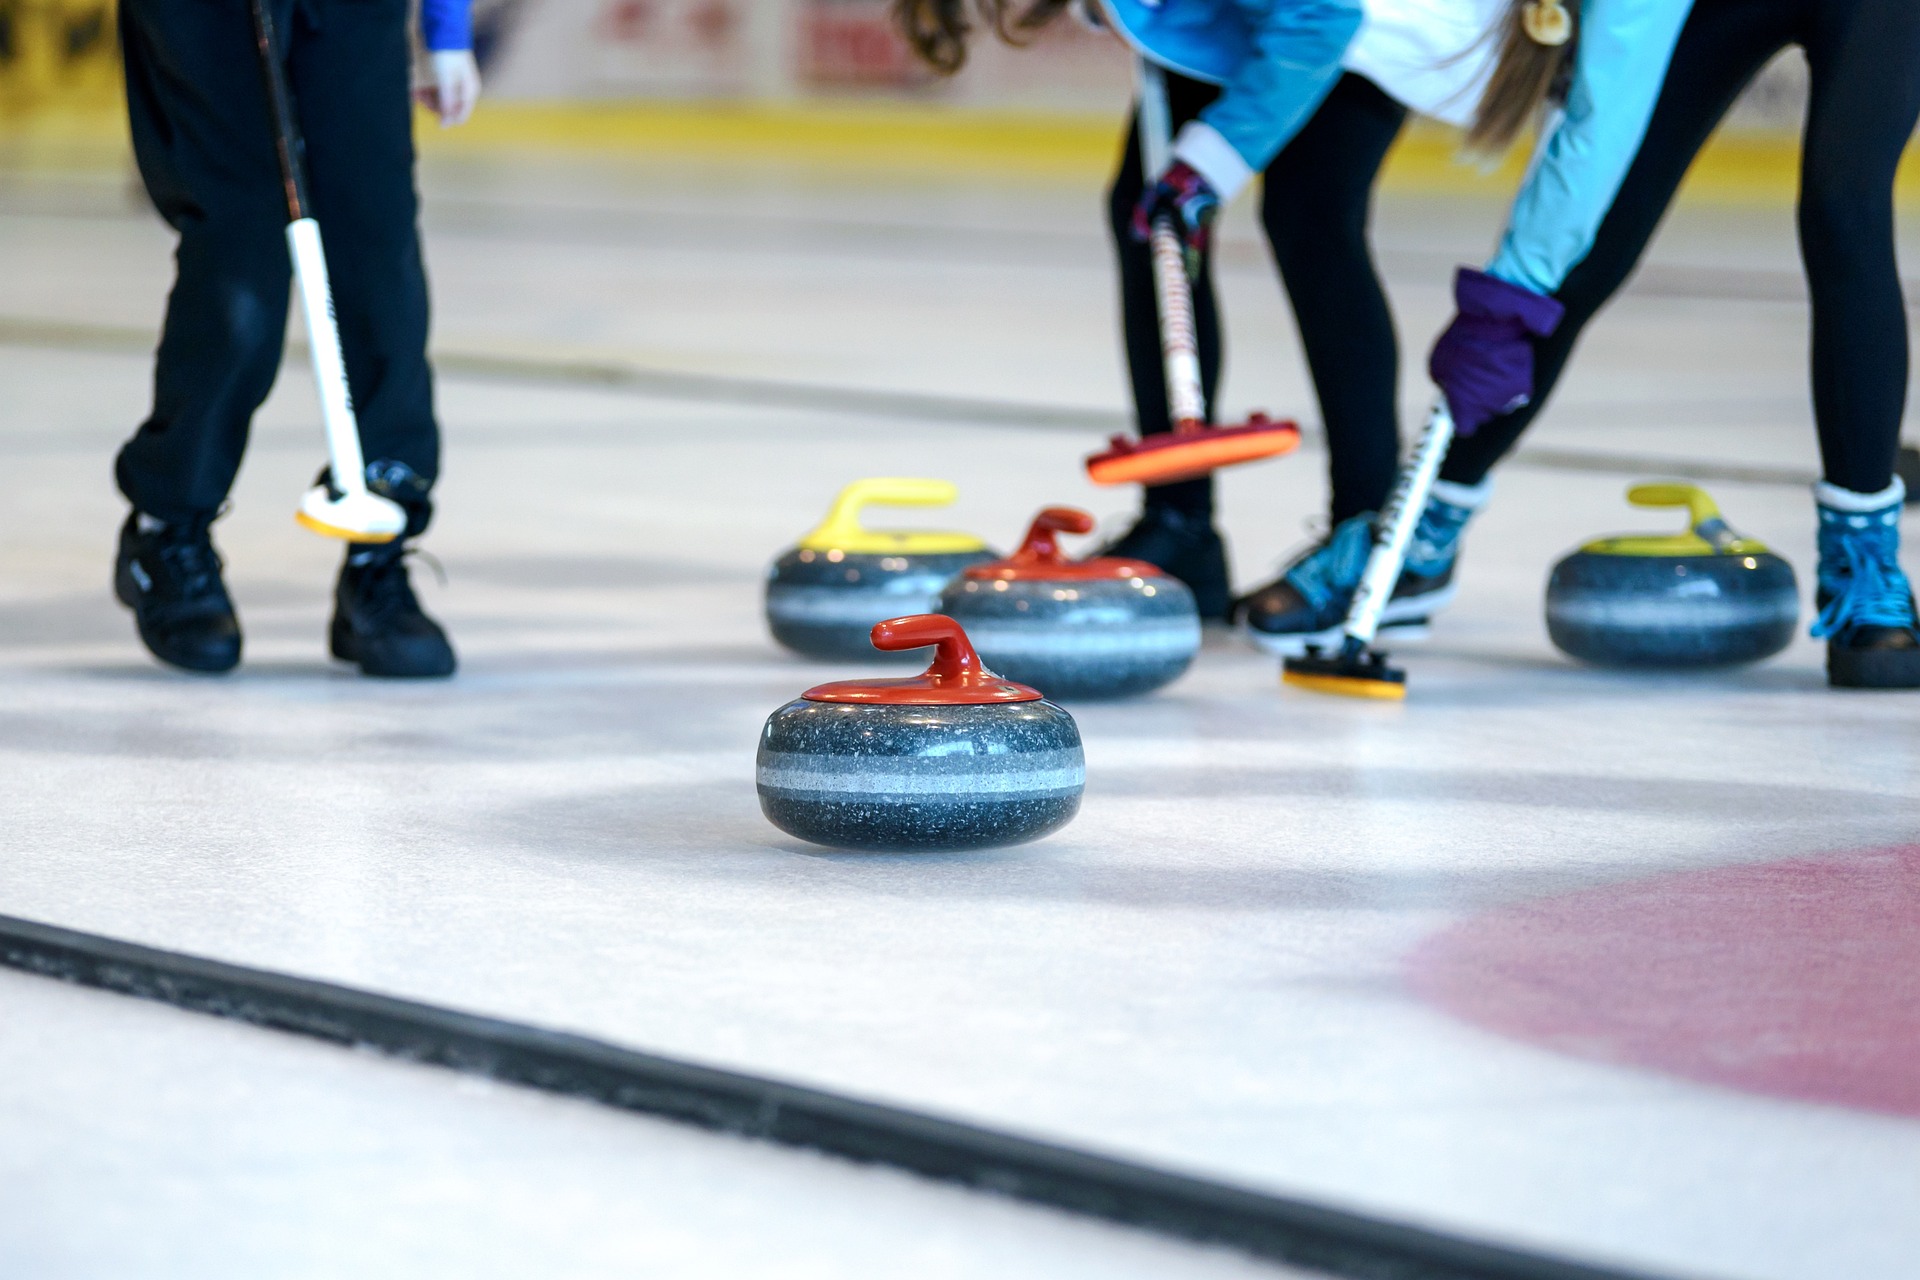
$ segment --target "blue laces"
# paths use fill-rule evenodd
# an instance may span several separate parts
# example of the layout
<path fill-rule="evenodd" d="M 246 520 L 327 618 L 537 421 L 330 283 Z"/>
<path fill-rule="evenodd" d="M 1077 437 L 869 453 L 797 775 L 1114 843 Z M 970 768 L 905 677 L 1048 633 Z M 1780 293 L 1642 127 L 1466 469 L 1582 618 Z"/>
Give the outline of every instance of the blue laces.
<path fill-rule="evenodd" d="M 1853 513 L 1820 508 L 1820 587 L 1828 599 L 1811 628 L 1813 638 L 1829 637 L 1859 626 L 1906 628 L 1916 625 L 1912 589 L 1898 562 L 1899 532 L 1899 506 L 1883 512 Z"/>
<path fill-rule="evenodd" d="M 1347 597 L 1357 588 L 1372 549 L 1374 517 L 1373 513 L 1363 513 L 1346 519 L 1332 531 L 1325 542 L 1309 551 L 1291 566 L 1284 577 L 1314 609 L 1324 608 L 1330 601 Z"/>

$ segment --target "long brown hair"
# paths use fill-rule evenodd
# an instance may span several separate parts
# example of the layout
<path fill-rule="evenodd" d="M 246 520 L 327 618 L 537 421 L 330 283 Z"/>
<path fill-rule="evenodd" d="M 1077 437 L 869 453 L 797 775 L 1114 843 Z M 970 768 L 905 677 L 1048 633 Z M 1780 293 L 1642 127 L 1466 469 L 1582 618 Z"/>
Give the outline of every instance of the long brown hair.
<path fill-rule="evenodd" d="M 1497 63 L 1479 103 L 1466 140 L 1468 151 L 1494 157 L 1507 149 L 1522 130 L 1535 120 L 1559 78 L 1569 69 L 1577 45 L 1581 0 L 1511 0 L 1506 12 L 1488 36 L 1499 40 Z M 1539 27 L 1539 13 L 1559 8 L 1565 10 L 1565 33 L 1559 43 L 1545 43 L 1529 29 L 1530 24 Z"/>
<path fill-rule="evenodd" d="M 919 57 L 939 73 L 949 76 L 962 68 L 967 58 L 967 42 L 972 30 L 968 0 L 894 0 L 894 15 L 897 26 Z M 1012 0 L 974 0 L 973 7 L 1001 39 L 1017 46 L 1068 9 L 1074 0 L 1030 0 L 1023 7 Z"/>

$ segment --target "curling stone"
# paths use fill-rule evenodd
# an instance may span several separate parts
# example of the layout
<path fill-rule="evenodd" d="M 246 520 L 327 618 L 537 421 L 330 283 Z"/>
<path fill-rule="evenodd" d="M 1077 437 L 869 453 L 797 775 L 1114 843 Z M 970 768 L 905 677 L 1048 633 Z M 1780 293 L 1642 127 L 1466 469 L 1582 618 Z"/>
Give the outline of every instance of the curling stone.
<path fill-rule="evenodd" d="M 765 613 L 774 639 L 797 653 L 821 659 L 872 659 L 897 655 L 878 653 L 869 643 L 870 629 L 881 620 L 935 610 L 942 587 L 957 571 L 995 556 L 980 539 L 964 533 L 941 531 L 869 530 L 860 521 L 866 506 L 946 506 L 957 498 L 957 487 L 945 481 L 907 478 L 872 478 L 855 481 L 840 492 L 824 521 L 771 566 L 765 592 Z"/>
<path fill-rule="evenodd" d="M 985 668 L 959 623 L 942 615 L 919 615 L 885 621 L 871 628 L 871 644 L 887 653 L 937 646 L 929 669 L 921 677 L 838 682 L 817 686 L 772 714 L 763 730 L 757 756 L 757 786 L 763 812 L 777 828 L 805 840 L 839 848 L 888 851 L 968 850 L 1020 843 L 1046 835 L 1071 821 L 1079 807 L 1086 777 L 1081 740 L 1072 716 L 1029 687 L 1002 679 Z"/>
<path fill-rule="evenodd" d="M 1110 698 L 1145 693 L 1174 680 L 1189 667 L 1201 644 L 1201 627 L 1193 596 L 1185 584 L 1145 561 L 1108 557 L 1071 561 L 1061 552 L 1056 534 L 1090 532 L 1095 522 L 1086 511 L 1058 506 L 1043 510 L 1034 520 L 1022 546 L 1011 557 L 966 568 L 942 593 L 940 609 L 963 623 L 986 661 L 997 671 L 1041 689 L 1049 698 Z"/>
<path fill-rule="evenodd" d="M 1647 484 L 1628 490 L 1628 501 L 1640 507 L 1685 507 L 1689 512 L 1690 530 L 1676 535 L 1627 535 L 1593 541 L 1555 565 L 1547 588 L 1546 621 L 1552 642 L 1571 656 L 1596 665 L 1623 667 L 1706 667 L 1755 662 L 1782 651 L 1792 640 L 1798 618 L 1799 594 L 1792 567 L 1760 542 L 1739 535 L 1726 524 L 1713 500 L 1698 487 L 1682 484 Z"/>

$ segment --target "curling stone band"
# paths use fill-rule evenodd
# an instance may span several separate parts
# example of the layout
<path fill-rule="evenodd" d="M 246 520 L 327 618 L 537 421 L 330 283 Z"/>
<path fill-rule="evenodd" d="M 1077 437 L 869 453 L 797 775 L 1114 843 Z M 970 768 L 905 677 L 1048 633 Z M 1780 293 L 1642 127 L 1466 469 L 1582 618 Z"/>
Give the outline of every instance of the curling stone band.
<path fill-rule="evenodd" d="M 817 552 L 796 547 L 775 564 L 766 589 L 765 607 L 769 627 L 776 641 L 801 654 L 828 659 L 894 659 L 896 655 L 878 653 L 867 641 L 869 630 L 879 620 L 936 610 L 942 588 L 958 572 L 991 556 L 989 552 L 902 556 Z"/>
<path fill-rule="evenodd" d="M 925 615 L 886 621 L 873 628 L 872 643 L 886 651 L 938 646 L 928 672 L 912 679 L 838 682 L 814 688 L 770 716 L 761 738 L 755 774 L 762 810 L 771 822 L 791 835 L 832 847 L 892 851 L 964 850 L 1025 842 L 1055 831 L 1077 814 L 1086 776 L 1079 732 L 1070 715 L 1028 687 L 1001 679 L 983 667 L 963 631 L 951 618 Z"/>
<path fill-rule="evenodd" d="M 1791 565 L 1759 543 L 1729 529 L 1711 498 L 1693 485 L 1638 485 L 1627 493 L 1630 501 L 1641 507 L 1687 507 L 1691 528 L 1680 535 L 1628 535 L 1593 541 L 1555 565 L 1548 587 L 1545 616 L 1552 642 L 1573 657 L 1602 666 L 1705 667 L 1755 662 L 1779 652 L 1791 642 L 1798 621 L 1799 593 Z"/>
<path fill-rule="evenodd" d="M 885 619 L 932 611 L 944 584 L 965 567 L 994 558 L 983 542 L 972 535 L 954 532 L 869 530 L 860 523 L 861 511 L 868 505 L 933 506 L 950 504 L 958 494 L 954 485 L 943 481 L 902 478 L 874 478 L 854 482 L 841 492 L 824 521 L 770 567 L 765 596 L 765 611 L 770 631 L 778 642 L 803 655 L 826 659 L 880 659 L 900 656 L 876 651 L 867 640 L 872 626 Z"/>
<path fill-rule="evenodd" d="M 1073 562 L 1061 554 L 1057 533 L 1087 533 L 1094 527 L 1091 515 L 1072 508 L 1048 508 L 1035 519 L 1021 548 L 1008 558 L 967 568 L 941 594 L 942 610 L 962 621 L 987 662 L 996 670 L 1059 698 L 1112 698 L 1146 693 L 1178 678 L 1191 664 L 1201 645 L 1201 626 L 1192 593 L 1183 583 L 1146 562 L 1104 557 Z"/>

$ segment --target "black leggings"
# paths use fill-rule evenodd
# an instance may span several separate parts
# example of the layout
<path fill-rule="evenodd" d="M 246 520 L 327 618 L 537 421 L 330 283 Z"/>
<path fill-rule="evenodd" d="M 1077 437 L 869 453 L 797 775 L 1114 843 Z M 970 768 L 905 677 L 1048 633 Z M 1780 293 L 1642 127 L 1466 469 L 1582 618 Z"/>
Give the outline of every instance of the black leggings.
<path fill-rule="evenodd" d="M 1565 319 L 1553 337 L 1536 343 L 1536 393 L 1530 406 L 1491 422 L 1453 447 L 1441 474 L 1448 480 L 1477 484 L 1518 439 L 1549 397 L 1584 326 L 1631 274 L 1692 161 L 1741 90 L 1779 49 L 1798 43 L 1809 57 L 1811 94 L 1803 142 L 1798 232 L 1812 303 L 1812 393 L 1825 479 L 1855 492 L 1876 493 L 1891 483 L 1908 383 L 1907 315 L 1895 258 L 1892 186 L 1896 168 L 1920 113 L 1920 3 L 1915 0 L 1696 0 L 1643 144 L 1585 260 L 1575 267 L 1555 296 L 1567 307 Z"/>
<path fill-rule="evenodd" d="M 1333 520 L 1381 507 L 1391 487 L 1397 464 L 1397 345 L 1391 314 L 1366 240 L 1372 190 L 1379 167 L 1405 120 L 1405 109 L 1366 79 L 1344 75 L 1312 118 L 1265 171 L 1261 216 L 1296 317 L 1328 437 Z M 1144 434 L 1170 430 L 1149 250 L 1131 236 L 1131 219 L 1143 185 L 1136 119 L 1108 200 L 1118 263 L 1126 348 L 1139 430 Z M 1223 341 L 1209 263 L 1193 289 L 1204 387 L 1210 412 L 1220 377 Z M 1202 479 L 1150 488 L 1146 500 L 1204 514 L 1212 512 L 1212 481 Z M 1175 127 L 1196 116 L 1219 92 L 1212 86 L 1169 74 L 1170 113 Z"/>

